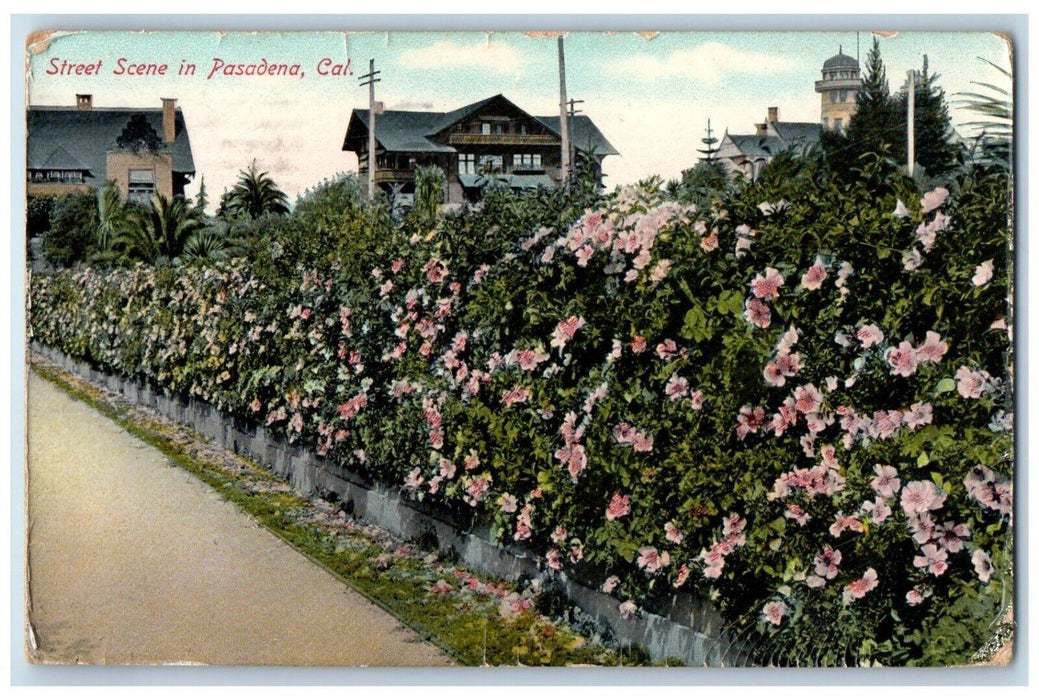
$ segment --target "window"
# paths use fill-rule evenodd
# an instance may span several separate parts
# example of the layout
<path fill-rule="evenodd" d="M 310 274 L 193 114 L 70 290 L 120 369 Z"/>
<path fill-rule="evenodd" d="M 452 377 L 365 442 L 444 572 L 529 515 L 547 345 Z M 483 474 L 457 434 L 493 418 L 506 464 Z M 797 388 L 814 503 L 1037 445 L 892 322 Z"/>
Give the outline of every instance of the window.
<path fill-rule="evenodd" d="M 483 171 L 487 169 L 502 172 L 504 158 L 500 155 L 484 155 L 479 157 L 478 162 L 478 171 Z"/>
<path fill-rule="evenodd" d="M 485 123 L 481 123 L 481 133 L 484 135 L 491 135 L 491 124 L 487 122 L 483 122 Z"/>
<path fill-rule="evenodd" d="M 831 103 L 836 103 L 837 101 L 837 91 L 835 91 L 831 90 L 829 94 Z"/>
<path fill-rule="evenodd" d="M 848 90 L 844 89 L 843 88 L 840 92 L 840 102 L 843 102 L 842 103 L 847 101 L 848 94 Z"/>
<path fill-rule="evenodd" d="M 153 194 L 155 193 L 155 181 L 154 170 L 134 169 L 130 169 L 128 177 L 128 199 L 137 202 L 145 204 L 149 203 Z"/>
<path fill-rule="evenodd" d="M 843 118 L 836 118 L 834 121 L 834 127 L 837 132 L 843 132 Z"/>
<path fill-rule="evenodd" d="M 85 180 L 83 171 L 69 170 L 32 170 L 29 174 L 27 179 L 33 182 L 42 183 L 46 182 L 51 183 L 63 183 L 82 184 Z"/>
<path fill-rule="evenodd" d="M 458 174 L 476 174 L 476 162 L 474 154 L 468 153 L 470 154 L 459 154 L 458 159 Z"/>
<path fill-rule="evenodd" d="M 517 127 L 518 133 L 521 135 L 527 135 L 528 131 L 527 126 L 526 124 L 519 124 Z"/>
<path fill-rule="evenodd" d="M 505 133 L 506 125 L 497 122 L 494 126 L 494 135 L 502 135 Z"/>
<path fill-rule="evenodd" d="M 513 169 L 521 170 L 532 169 L 541 169 L 542 165 L 542 157 L 540 153 L 528 154 L 519 154 L 513 154 Z"/>

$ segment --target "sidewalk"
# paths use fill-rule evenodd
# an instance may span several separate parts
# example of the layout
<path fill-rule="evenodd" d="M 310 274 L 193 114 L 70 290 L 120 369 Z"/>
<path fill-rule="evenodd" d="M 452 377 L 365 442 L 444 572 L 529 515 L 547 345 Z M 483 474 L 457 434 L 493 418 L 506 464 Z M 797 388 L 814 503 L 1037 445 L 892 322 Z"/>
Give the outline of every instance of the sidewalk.
<path fill-rule="evenodd" d="M 39 648 L 29 656 L 39 662 L 105 664 L 197 663 L 213 665 L 424 666 L 451 664 L 446 655 L 283 542 L 187 473 L 169 464 L 164 456 L 32 372 L 28 384 L 29 475 L 28 556 L 30 618 Z"/>

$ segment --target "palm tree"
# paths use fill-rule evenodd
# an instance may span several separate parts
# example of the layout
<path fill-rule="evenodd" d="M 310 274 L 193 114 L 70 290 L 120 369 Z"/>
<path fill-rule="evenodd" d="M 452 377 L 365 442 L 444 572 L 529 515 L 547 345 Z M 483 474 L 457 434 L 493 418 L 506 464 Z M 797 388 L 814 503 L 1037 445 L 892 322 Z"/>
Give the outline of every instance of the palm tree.
<path fill-rule="evenodd" d="M 280 215 L 289 213 L 288 196 L 278 188 L 267 172 L 258 173 L 255 159 L 247 171 L 240 171 L 238 181 L 222 203 L 223 214 L 230 218 L 241 218 L 256 219 L 266 214 L 275 214 Z"/>
<path fill-rule="evenodd" d="M 157 193 L 152 199 L 150 209 L 132 216 L 120 241 L 129 257 L 154 264 L 172 260 L 182 253 L 188 241 L 203 225 L 198 215 L 183 197 L 179 195 L 171 199 Z"/>
<path fill-rule="evenodd" d="M 96 234 L 96 241 L 99 251 L 107 251 L 114 238 L 125 223 L 125 208 L 118 188 L 114 182 L 109 181 L 97 192 L 99 222 Z"/>
<path fill-rule="evenodd" d="M 1003 86 L 985 82 L 970 81 L 984 91 L 957 93 L 958 105 L 974 113 L 978 118 L 961 126 L 977 131 L 977 142 L 980 152 L 976 157 L 979 162 L 996 165 L 1010 171 L 1012 161 L 1013 141 L 1013 106 L 1011 89 L 1012 73 L 988 60 L 980 58 L 1000 74 Z"/>

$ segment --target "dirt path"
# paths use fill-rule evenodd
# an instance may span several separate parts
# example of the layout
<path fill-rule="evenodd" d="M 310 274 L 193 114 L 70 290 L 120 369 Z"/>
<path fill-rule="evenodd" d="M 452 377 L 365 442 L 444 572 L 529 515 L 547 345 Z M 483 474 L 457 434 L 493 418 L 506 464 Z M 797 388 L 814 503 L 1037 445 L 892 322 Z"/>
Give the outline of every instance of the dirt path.
<path fill-rule="evenodd" d="M 214 665 L 429 666 L 451 663 L 448 657 L 272 534 L 182 470 L 169 464 L 165 457 L 48 382 L 31 373 L 28 386 L 29 470 L 29 616 L 39 648 L 30 657 L 41 662 L 112 664 L 199 663 Z"/>

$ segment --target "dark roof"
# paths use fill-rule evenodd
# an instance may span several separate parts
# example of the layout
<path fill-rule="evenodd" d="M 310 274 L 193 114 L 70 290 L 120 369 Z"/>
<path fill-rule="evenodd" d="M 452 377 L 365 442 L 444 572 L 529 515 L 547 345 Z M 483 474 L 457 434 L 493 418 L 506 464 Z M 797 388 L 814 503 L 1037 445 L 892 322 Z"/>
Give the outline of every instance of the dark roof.
<path fill-rule="evenodd" d="M 758 157 L 772 157 L 787 149 L 784 143 L 777 137 L 773 136 L 741 135 L 728 134 L 740 152 L 747 156 Z"/>
<path fill-rule="evenodd" d="M 510 101 L 499 94 L 449 112 L 427 112 L 396 110 L 388 110 L 376 115 L 376 137 L 380 146 L 391 152 L 440 153 L 454 153 L 458 149 L 438 142 L 433 137 L 456 123 L 465 119 L 496 100 Z M 575 147 L 581 151 L 588 151 L 589 147 L 598 155 L 620 155 L 587 115 L 578 115 L 571 121 L 571 132 Z M 369 118 L 368 110 L 354 108 L 352 112 L 342 150 L 357 150 L 349 144 L 361 138 L 362 134 L 367 134 Z M 558 116 L 541 117 L 533 116 L 556 136 L 560 135 Z"/>
<path fill-rule="evenodd" d="M 817 123 L 807 122 L 775 122 L 771 125 L 776 131 L 781 139 L 789 146 L 804 145 L 819 142 L 821 134 L 821 125 Z"/>
<path fill-rule="evenodd" d="M 851 68 L 858 69 L 859 65 L 858 61 L 852 57 L 839 52 L 838 54 L 831 57 L 824 62 L 823 66 L 823 70 L 842 68 L 846 67 Z"/>
<path fill-rule="evenodd" d="M 27 109 L 27 169 L 74 169 L 90 172 L 85 183 L 98 186 L 103 185 L 107 164 L 107 152 L 117 148 L 116 141 L 133 115 L 141 114 L 158 135 L 162 135 L 162 108 L 108 108 L 80 109 L 73 107 L 38 107 Z M 171 152 L 174 172 L 191 173 L 195 171 L 189 138 L 182 112 L 179 107 L 175 111 L 175 142 L 162 146 Z M 64 163 L 70 167 L 57 166 L 52 163 Z"/>
<path fill-rule="evenodd" d="M 597 155 L 619 155 L 619 153 L 599 130 L 587 115 L 575 115 L 570 122 L 572 143 L 579 151 L 592 152 Z M 534 117 L 556 134 L 560 135 L 560 116 Z"/>

